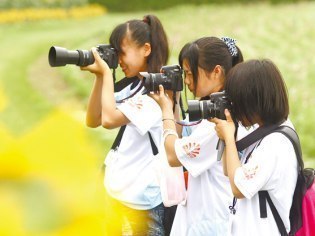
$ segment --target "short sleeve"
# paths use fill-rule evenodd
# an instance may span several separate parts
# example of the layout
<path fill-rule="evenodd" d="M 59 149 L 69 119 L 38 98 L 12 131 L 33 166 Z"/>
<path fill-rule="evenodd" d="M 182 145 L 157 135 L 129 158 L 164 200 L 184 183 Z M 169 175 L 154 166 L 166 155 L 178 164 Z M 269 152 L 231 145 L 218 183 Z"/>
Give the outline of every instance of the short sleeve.
<path fill-rule="evenodd" d="M 293 147 L 289 140 L 282 134 L 275 133 L 265 137 L 252 153 L 249 158 L 247 163 L 236 169 L 234 179 L 235 184 L 243 195 L 248 199 L 252 198 L 258 191 L 263 190 L 270 190 L 275 188 L 277 180 L 279 179 L 283 171 L 281 167 L 282 163 L 283 157 L 287 157 L 293 151 L 294 152 Z"/>
<path fill-rule="evenodd" d="M 214 129 L 214 125 L 206 120 L 197 127 L 190 136 L 185 137 L 176 140 L 175 145 L 175 151 L 177 156 L 179 160 L 182 164 L 189 172 L 192 176 L 197 177 L 202 173 L 210 168 L 213 164 L 217 162 L 217 154 L 216 147 L 218 140 L 218 138 Z"/>
<path fill-rule="evenodd" d="M 157 103 L 153 99 L 146 95 L 139 94 L 126 100 L 120 105 L 116 106 L 130 121 L 134 125 L 141 135 L 143 135 L 148 132 L 151 127 L 156 126 L 161 123 L 161 119 L 162 115 L 161 110 Z"/>

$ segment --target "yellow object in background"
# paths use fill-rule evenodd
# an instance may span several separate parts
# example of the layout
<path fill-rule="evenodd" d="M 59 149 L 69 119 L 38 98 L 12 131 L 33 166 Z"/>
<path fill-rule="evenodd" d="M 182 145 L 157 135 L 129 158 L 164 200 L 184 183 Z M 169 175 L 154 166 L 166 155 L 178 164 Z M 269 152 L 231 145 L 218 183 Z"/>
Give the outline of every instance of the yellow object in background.
<path fill-rule="evenodd" d="M 5 108 L 7 103 L 7 99 L 4 92 L 2 86 L 1 88 L 1 83 L 0 85 L 0 112 L 2 112 Z"/>
<path fill-rule="evenodd" d="M 102 15 L 106 13 L 107 9 L 102 6 L 94 4 L 78 7 L 73 7 L 68 9 L 62 8 L 37 8 L 15 9 L 11 9 L 0 11 L 0 23 L 13 23 L 25 21 L 35 21 L 49 19 L 58 19 L 77 18 L 81 18 Z"/>
<path fill-rule="evenodd" d="M 102 183 L 97 181 L 100 176 L 99 165 L 96 153 L 89 141 L 82 123 L 62 109 L 56 109 L 28 132 L 19 137 L 13 137 L 0 122 L 0 219 L 0 235 L 4 236 L 9 235 L 53 236 L 68 235 L 103 235 L 102 220 L 104 212 L 103 199 L 97 196 L 97 190 L 103 188 Z"/>

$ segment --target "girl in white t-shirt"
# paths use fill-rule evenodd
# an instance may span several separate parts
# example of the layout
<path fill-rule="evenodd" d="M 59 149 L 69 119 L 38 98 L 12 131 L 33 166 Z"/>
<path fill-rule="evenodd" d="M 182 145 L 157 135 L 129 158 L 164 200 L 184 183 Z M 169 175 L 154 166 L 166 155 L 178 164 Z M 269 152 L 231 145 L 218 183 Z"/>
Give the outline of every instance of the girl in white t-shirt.
<path fill-rule="evenodd" d="M 228 229 L 229 206 L 233 198 L 229 185 L 228 178 L 223 174 L 221 161 L 217 161 L 217 152 L 216 148 L 218 141 L 218 137 L 214 129 L 214 124 L 206 120 L 202 120 L 199 124 L 192 126 L 191 135 L 181 138 L 177 137 L 175 122 L 172 110 L 172 102 L 164 93 L 164 88 L 160 85 L 160 92 L 151 96 L 159 103 L 162 110 L 165 141 L 164 143 L 167 155 L 168 161 L 171 166 L 183 166 L 187 169 L 189 174 L 188 178 L 187 199 L 186 203 L 177 205 L 177 210 L 171 232 L 171 235 L 177 236 L 186 235 L 196 236 L 201 235 L 227 235 Z M 186 44 L 181 51 L 179 57 L 180 64 L 184 71 L 185 77 L 185 83 L 193 94 L 197 97 L 205 99 L 212 93 L 224 90 L 225 77 L 231 68 L 243 60 L 242 53 L 235 44 L 235 40 L 229 38 L 203 37 L 193 42 Z"/>
<path fill-rule="evenodd" d="M 157 73 L 163 65 L 167 64 L 168 54 L 168 47 L 167 38 L 161 23 L 155 15 L 146 15 L 143 20 L 131 20 L 117 26 L 113 31 L 110 37 L 110 44 L 117 52 L 119 59 L 119 64 L 126 77 L 136 81 L 119 92 L 114 93 L 114 85 L 111 71 L 106 63 L 99 55 L 93 47 L 92 51 L 95 58 L 95 64 L 80 69 L 90 71 L 96 76 L 87 109 L 86 122 L 89 127 L 97 127 L 101 125 L 106 129 L 111 129 L 124 126 L 125 128 L 120 142 L 108 154 L 105 161 L 105 175 L 104 182 L 108 195 L 106 211 L 106 225 L 107 235 L 120 235 L 124 234 L 141 235 L 164 235 L 163 219 L 164 211 L 159 187 L 154 172 L 154 149 L 152 145 L 159 147 L 162 139 L 162 113 L 155 101 L 147 95 L 143 95 L 142 78 L 139 73 L 144 72 Z M 116 101 L 130 96 L 134 96 L 121 102 Z"/>
<path fill-rule="evenodd" d="M 228 120 L 220 120 L 216 118 L 212 120 L 216 125 L 216 130 L 220 138 L 225 141 L 226 147 L 226 151 L 223 160 L 224 170 L 229 178 L 233 195 L 238 199 L 235 205 L 235 214 L 231 216 L 231 234 L 243 236 L 262 235 L 280 235 L 279 231 L 269 205 L 267 203 L 267 218 L 260 218 L 259 191 L 264 190 L 268 191 L 269 195 L 279 214 L 288 233 L 290 229 L 289 215 L 296 183 L 298 170 L 297 161 L 294 149 L 291 143 L 283 134 L 277 133 L 272 133 L 248 147 L 240 160 L 236 148 L 234 133 L 235 128 L 230 112 L 226 109 L 225 114 Z M 266 126 L 276 124 L 288 125 L 294 128 L 288 119 L 289 109 L 286 87 L 278 68 L 269 60 L 251 60 L 239 64 L 231 70 L 227 77 L 226 84 L 226 93 L 232 103 L 232 110 L 234 118 L 239 121 L 245 126 L 249 126 L 257 123 L 260 126 Z"/>

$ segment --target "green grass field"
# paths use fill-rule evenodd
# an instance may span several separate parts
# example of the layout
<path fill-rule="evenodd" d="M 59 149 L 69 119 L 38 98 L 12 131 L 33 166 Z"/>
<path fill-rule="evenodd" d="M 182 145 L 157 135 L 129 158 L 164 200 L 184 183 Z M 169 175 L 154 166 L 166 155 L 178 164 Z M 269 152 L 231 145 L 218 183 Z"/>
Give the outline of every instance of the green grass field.
<path fill-rule="evenodd" d="M 85 108 L 94 77 L 86 72 L 82 72 L 75 66 L 56 68 L 49 67 L 47 56 L 50 46 L 57 45 L 72 49 L 88 49 L 100 43 L 107 43 L 111 31 L 117 24 L 132 18 L 140 18 L 149 12 L 116 14 L 109 13 L 100 17 L 72 20 L 52 20 L 0 25 L 0 51 L 1 55 L 0 74 L 0 200 L 1 218 L 6 216 L 7 224 L 0 223 L 0 235 L 101 235 L 102 227 L 96 222 L 102 214 L 94 194 L 98 188 L 90 185 L 97 181 L 98 170 L 117 130 L 91 129 L 85 127 Z M 314 125 L 315 110 L 314 85 L 315 71 L 314 42 L 315 2 L 290 5 L 224 5 L 182 6 L 161 11 L 152 12 L 161 19 L 169 38 L 171 53 L 169 64 L 177 64 L 177 56 L 182 46 L 187 42 L 203 36 L 228 36 L 236 38 L 245 58 L 270 58 L 277 64 L 286 81 L 290 98 L 290 118 L 299 133 L 307 166 L 315 166 Z M 118 77 L 123 75 L 118 70 Z"/>

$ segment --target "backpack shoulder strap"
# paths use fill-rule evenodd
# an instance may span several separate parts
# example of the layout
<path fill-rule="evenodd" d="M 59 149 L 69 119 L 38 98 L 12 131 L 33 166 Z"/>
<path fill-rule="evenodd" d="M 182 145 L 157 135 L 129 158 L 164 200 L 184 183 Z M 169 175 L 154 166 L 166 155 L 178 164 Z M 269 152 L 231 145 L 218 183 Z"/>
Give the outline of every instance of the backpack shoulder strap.
<path fill-rule="evenodd" d="M 270 125 L 262 126 L 258 128 L 243 138 L 236 142 L 236 146 L 238 151 L 241 151 L 248 147 L 252 144 L 256 142 L 272 132 L 279 127 L 279 124 L 272 124 L 274 125 Z"/>
<path fill-rule="evenodd" d="M 302 171 L 304 168 L 304 163 L 302 159 L 302 154 L 300 142 L 298 135 L 295 130 L 288 126 L 280 126 L 275 130 L 272 132 L 277 132 L 281 133 L 287 137 L 291 142 L 294 148 L 298 162 L 299 167 L 299 171 Z"/>
<path fill-rule="evenodd" d="M 289 235 L 287 234 L 285 226 L 275 206 L 272 201 L 268 192 L 269 191 L 258 191 L 259 197 L 260 216 L 262 218 L 267 218 L 267 210 L 266 203 L 267 201 L 269 205 L 275 220 L 281 236 L 285 236 Z"/>
<path fill-rule="evenodd" d="M 290 212 L 290 222 L 295 216 L 297 219 L 301 219 L 301 205 L 304 192 L 303 191 L 304 186 L 305 182 L 304 171 L 304 165 L 302 157 L 302 153 L 299 138 L 295 130 L 287 126 L 281 126 L 278 124 L 273 125 L 265 126 L 260 127 L 242 139 L 236 142 L 237 150 L 241 151 L 248 147 L 252 144 L 262 139 L 267 135 L 274 132 L 279 132 L 286 136 L 291 142 L 294 148 L 297 158 L 299 170 L 298 173 L 298 182 L 301 184 L 297 184 L 294 194 L 293 203 L 295 202 L 295 206 L 292 205 Z M 287 235 L 287 233 L 283 222 L 267 191 L 260 191 L 259 194 L 260 214 L 262 218 L 267 217 L 267 209 L 266 205 L 267 201 L 270 206 L 273 215 L 276 221 L 279 232 L 283 235 Z M 302 222 L 300 221 L 294 223 L 293 228 L 291 222 L 291 232 L 296 232 L 296 230 L 300 228 Z M 311 177 L 308 183 L 312 184 L 314 179 L 314 172 L 309 172 Z"/>
<path fill-rule="evenodd" d="M 285 228 L 284 224 L 277 210 L 272 201 L 268 192 L 269 191 L 260 191 L 258 192 L 259 196 L 260 218 L 266 218 L 267 216 L 267 212 L 266 203 L 267 201 L 269 205 L 275 220 L 281 236 L 285 236 L 288 235 Z M 300 172 L 301 174 L 304 167 L 304 166 L 299 138 L 295 130 L 288 126 L 280 126 L 275 129 L 271 132 L 277 132 L 281 133 L 287 137 L 289 139 L 293 146 L 295 151 L 298 162 L 299 170 L 298 174 L 298 178 L 300 178 Z M 297 189 L 295 189 L 295 191 L 293 201 L 294 202 L 296 198 L 296 193 Z M 291 219 L 291 210 L 290 212 L 290 221 Z M 299 214 L 297 211 L 295 214 Z"/>
<path fill-rule="evenodd" d="M 297 157 L 299 168 L 299 172 L 301 172 L 306 179 L 305 180 L 307 188 L 308 188 L 313 184 L 314 178 L 315 172 L 314 174 L 314 169 L 310 168 L 304 168 L 304 162 L 302 157 L 302 153 L 300 141 L 298 135 L 295 130 L 288 126 L 280 126 L 279 128 L 275 130 L 275 132 L 279 132 L 285 135 L 291 142 L 293 146 Z"/>

